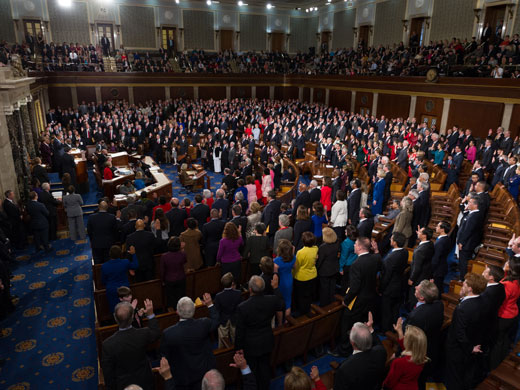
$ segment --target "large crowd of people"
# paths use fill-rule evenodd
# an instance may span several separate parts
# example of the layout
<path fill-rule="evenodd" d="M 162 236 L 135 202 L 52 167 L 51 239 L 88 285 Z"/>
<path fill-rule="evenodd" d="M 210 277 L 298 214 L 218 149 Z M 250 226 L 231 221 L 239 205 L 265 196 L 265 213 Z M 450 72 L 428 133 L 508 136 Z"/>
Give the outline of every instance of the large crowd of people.
<path fill-rule="evenodd" d="M 242 369 L 245 385 L 268 390 L 271 375 L 269 365 L 273 341 L 272 324 L 283 325 L 289 315 L 296 318 L 310 314 L 312 302 L 325 306 L 333 302 L 337 291 L 344 295 L 340 342 L 330 355 L 347 357 L 335 374 L 334 389 L 369 388 L 423 388 L 427 380 L 444 381 L 448 389 L 470 389 L 505 358 L 515 338 L 518 322 L 518 299 L 520 295 L 520 238 L 513 236 L 507 249 L 511 255 L 504 268 L 488 265 L 482 276 L 465 272 L 482 239 L 482 229 L 490 203 L 488 189 L 503 184 L 517 198 L 520 181 L 520 140 L 505 129 L 490 130 L 484 139 L 473 137 L 471 129 L 452 127 L 444 135 L 413 118 L 378 118 L 296 101 L 245 100 L 193 101 L 177 99 L 134 106 L 122 101 L 52 109 L 47 116 L 48 125 L 41 139 L 41 160 L 35 160 L 33 190 L 25 210 L 30 216 L 36 251 L 47 250 L 56 233 L 51 228 L 57 200 L 45 196 L 49 186 L 39 162 L 59 173 L 69 185 L 63 198 L 72 239 L 82 239 L 86 231 L 79 219 L 82 198 L 75 193 L 66 150 L 94 145 L 108 176 L 112 174 L 109 152 L 121 151 L 150 153 L 158 163 L 176 164 L 181 175 L 189 166 L 188 145 L 196 146 L 197 159 L 206 169 L 223 174 L 222 185 L 196 194 L 194 200 L 148 196 L 146 192 L 130 197 L 124 208 L 107 198 L 100 199 L 98 212 L 89 217 L 87 226 L 94 262 L 101 265 L 107 296 L 120 330 L 104 343 L 101 365 L 108 388 L 122 388 L 135 383 L 146 389 L 152 386 L 152 377 L 145 353 L 146 346 L 161 335 L 153 316 L 153 302 L 144 302 L 144 310 L 137 310 L 129 288 L 128 271 L 140 282 L 155 279 L 153 254 L 161 254 L 160 273 L 169 307 L 175 308 L 182 321 L 162 333 L 160 374 L 179 388 L 199 389 L 212 380 L 221 381 L 212 352 L 211 334 L 229 337 L 237 349 L 235 364 Z M 447 172 L 446 189 L 459 180 L 464 159 L 473 163 L 472 173 L 461 191 L 459 226 L 443 221 L 432 228 L 430 224 L 430 181 L 426 159 Z M 195 302 L 186 297 L 186 273 L 215 265 L 221 264 L 223 291 L 214 298 L 207 294 L 201 299 L 208 308 L 210 318 L 194 319 Z M 308 141 L 317 144 L 316 159 L 334 167 L 333 174 L 319 182 L 300 179 L 297 195 L 289 204 L 276 199 L 284 183 L 293 183 L 297 177 L 293 167 L 284 161 L 306 157 Z M 463 282 L 462 301 L 454 311 L 445 346 L 442 342 L 443 304 L 439 301 L 449 271 L 448 258 L 454 249 L 458 262 L 458 278 Z M 23 247 L 25 234 L 21 204 L 16 204 L 12 191 L 5 194 L 1 245 Z M 402 352 L 385 374 L 386 355 L 377 334 L 394 328 L 398 333 Z M 411 190 L 398 202 L 391 200 L 392 161 L 407 174 Z M 320 388 L 319 372 L 313 370 L 310 378 L 294 367 L 286 378 L 286 389 L 310 389 L 312 381 Z M 393 230 L 379 242 L 372 240 L 373 220 L 382 216 L 395 220 Z M 149 167 L 136 163 L 136 182 L 125 184 L 136 189 L 149 177 Z M 368 171 L 369 185 L 353 175 L 358 164 Z M 2 279 L 2 298 L 8 302 L 9 277 Z M 408 248 L 414 248 L 409 276 L 403 277 L 408 262 Z M 247 275 L 242 275 L 241 260 L 248 261 Z M 142 317 L 149 317 L 148 327 L 142 328 Z M 249 292 L 249 299 L 242 301 L 242 291 Z M 239 282 L 246 277 L 249 282 L 243 287 Z M 408 313 L 403 324 L 401 313 Z"/>
<path fill-rule="evenodd" d="M 460 76 L 505 78 L 519 78 L 520 50 L 520 40 L 517 33 L 512 36 L 496 37 L 491 44 L 490 37 L 472 38 L 471 40 L 454 38 L 450 40 L 425 42 L 420 45 L 418 36 L 412 34 L 408 47 L 402 42 L 387 46 L 368 46 L 361 41 L 356 48 L 338 48 L 330 51 L 326 46 L 317 53 L 312 50 L 291 55 L 284 52 L 239 52 L 225 51 L 218 53 L 207 53 L 202 50 L 192 50 L 176 53 L 161 47 L 157 53 L 142 53 L 130 51 L 123 48 L 112 52 L 119 72 L 170 72 L 179 71 L 189 73 L 241 73 L 264 74 L 316 74 L 412 76 L 423 75 L 432 67 L 438 68 L 443 75 Z M 41 37 L 27 36 L 24 42 L 12 45 L 3 42 L 0 48 L 0 63 L 7 63 L 13 54 L 19 55 L 25 68 L 42 71 L 107 71 L 102 58 L 110 53 L 110 48 L 103 45 L 68 43 L 48 43 Z M 168 61 L 173 58 L 176 66 Z"/>

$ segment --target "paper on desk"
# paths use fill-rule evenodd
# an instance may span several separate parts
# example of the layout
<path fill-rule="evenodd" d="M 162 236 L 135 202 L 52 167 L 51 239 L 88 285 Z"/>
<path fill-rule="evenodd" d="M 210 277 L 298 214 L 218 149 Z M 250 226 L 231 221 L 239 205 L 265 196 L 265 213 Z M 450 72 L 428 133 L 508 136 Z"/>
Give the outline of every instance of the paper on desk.
<path fill-rule="evenodd" d="M 58 191 L 56 192 L 52 192 L 52 196 L 56 199 L 60 200 L 62 197 L 62 193 Z"/>

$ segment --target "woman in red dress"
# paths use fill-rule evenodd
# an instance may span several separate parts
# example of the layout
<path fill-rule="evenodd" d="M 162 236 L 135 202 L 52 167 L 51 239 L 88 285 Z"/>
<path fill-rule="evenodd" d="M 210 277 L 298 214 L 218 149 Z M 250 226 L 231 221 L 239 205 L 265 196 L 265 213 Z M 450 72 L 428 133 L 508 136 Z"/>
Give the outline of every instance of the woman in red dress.
<path fill-rule="evenodd" d="M 105 167 L 103 173 L 103 179 L 106 180 L 112 180 L 113 178 L 113 173 L 111 167 L 112 167 L 112 163 L 108 161 L 105 163 Z"/>
<path fill-rule="evenodd" d="M 419 377 L 425 365 L 429 360 L 426 355 L 427 347 L 427 339 L 425 334 L 422 329 L 414 326 L 408 325 L 403 337 L 402 322 L 402 318 L 399 318 L 394 328 L 397 332 L 399 337 L 399 343 L 403 351 L 400 357 L 393 360 L 391 364 L 390 370 L 383 384 L 383 389 L 400 390 L 417 390 Z"/>

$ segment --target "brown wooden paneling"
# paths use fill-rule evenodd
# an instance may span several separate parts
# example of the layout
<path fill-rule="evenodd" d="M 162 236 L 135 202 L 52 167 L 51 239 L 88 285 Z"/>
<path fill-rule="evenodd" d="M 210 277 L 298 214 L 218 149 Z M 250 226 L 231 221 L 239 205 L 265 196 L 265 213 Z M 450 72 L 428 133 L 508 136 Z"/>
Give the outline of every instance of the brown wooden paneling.
<path fill-rule="evenodd" d="M 350 111 L 351 101 L 351 91 L 335 90 L 330 90 L 329 97 L 329 106 L 334 107 L 348 111 Z"/>
<path fill-rule="evenodd" d="M 472 136 L 483 137 L 487 135 L 490 128 L 495 129 L 501 125 L 502 118 L 504 107 L 503 103 L 480 102 L 461 100 L 451 100 L 447 124 L 447 128 L 457 125 L 463 128 L 472 129 Z"/>
<path fill-rule="evenodd" d="M 418 121 L 422 121 L 423 116 L 435 117 L 437 121 L 437 128 L 439 129 L 440 124 L 442 120 L 443 105 L 444 103 L 443 99 L 441 98 L 426 97 L 418 96 L 416 101 L 415 116 Z"/>
<path fill-rule="evenodd" d="M 370 110 L 370 114 L 372 114 L 373 94 L 370 92 L 361 92 L 357 91 L 356 95 L 355 106 L 355 113 L 359 113 L 361 108 L 367 108 Z"/>
<path fill-rule="evenodd" d="M 284 87 L 283 90 L 283 99 L 285 100 L 294 99 L 298 99 L 299 95 L 299 88 L 295 86 L 292 86 L 288 87 Z"/>
<path fill-rule="evenodd" d="M 389 118 L 395 118 L 402 117 L 406 119 L 409 113 L 411 97 L 410 96 L 396 95 L 382 94 L 378 94 L 377 111 L 377 117 L 384 115 Z"/>
<path fill-rule="evenodd" d="M 199 98 L 205 100 L 210 99 L 221 100 L 226 98 L 226 87 L 224 86 L 202 86 L 204 87 L 199 87 Z"/>
<path fill-rule="evenodd" d="M 48 89 L 49 99 L 49 103 L 52 108 L 59 106 L 62 108 L 67 108 L 72 107 L 72 96 L 70 87 L 56 87 L 50 86 Z"/>
<path fill-rule="evenodd" d="M 274 99 L 277 100 L 283 100 L 284 98 L 284 87 L 279 86 L 275 86 L 274 93 Z"/>
<path fill-rule="evenodd" d="M 88 102 L 86 103 L 92 102 L 96 102 L 96 98 L 95 87 L 78 87 L 76 88 L 77 92 L 77 97 L 79 104 L 83 101 Z"/>
<path fill-rule="evenodd" d="M 156 101 L 165 99 L 165 87 L 133 87 L 134 103 L 144 103 L 147 101 Z"/>
<path fill-rule="evenodd" d="M 304 87 L 303 90 L 303 102 L 310 102 L 310 88 L 306 87 Z"/>
<path fill-rule="evenodd" d="M 257 86 L 256 89 L 256 97 L 259 99 L 269 99 L 269 87 L 267 86 Z"/>
<path fill-rule="evenodd" d="M 511 131 L 512 137 L 510 137 L 514 139 L 515 137 L 520 135 L 520 104 L 515 104 L 517 105 L 514 105 L 510 124 L 509 129 Z"/>
<path fill-rule="evenodd" d="M 231 89 L 231 98 L 251 98 L 251 87 L 245 86 L 232 86 Z"/>
<path fill-rule="evenodd" d="M 101 97 L 103 101 L 112 100 L 128 100 L 128 87 L 124 86 L 112 87 L 105 87 L 101 86 Z"/>
<path fill-rule="evenodd" d="M 170 87 L 170 97 L 173 99 L 183 98 L 184 99 L 193 99 L 194 95 L 194 92 L 193 87 L 185 86 L 187 87 L 182 86 L 184 87 Z"/>
<path fill-rule="evenodd" d="M 313 93 L 313 102 L 316 103 L 325 103 L 326 92 L 324 88 L 314 88 Z"/>

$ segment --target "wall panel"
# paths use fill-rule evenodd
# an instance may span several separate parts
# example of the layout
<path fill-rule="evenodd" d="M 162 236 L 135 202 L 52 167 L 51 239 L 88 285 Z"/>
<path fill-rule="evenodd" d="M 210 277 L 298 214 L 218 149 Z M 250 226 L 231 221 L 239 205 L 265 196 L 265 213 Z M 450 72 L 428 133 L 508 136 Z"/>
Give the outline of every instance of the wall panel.
<path fill-rule="evenodd" d="M 454 37 L 460 38 L 461 40 L 466 38 L 470 40 L 472 36 L 473 24 L 475 17 L 473 9 L 475 8 L 476 0 L 434 0 L 433 13 L 431 25 L 430 40 L 439 40 L 448 39 L 450 40 Z"/>
<path fill-rule="evenodd" d="M 503 103 L 481 102 L 462 100 L 451 100 L 447 124 L 447 128 L 457 125 L 463 128 L 468 128 L 472 130 L 472 135 L 478 137 L 485 137 L 487 134 L 490 128 L 495 129 L 501 125 L 504 107 Z"/>
<path fill-rule="evenodd" d="M 184 45 L 186 49 L 203 49 L 214 50 L 214 16 L 213 12 L 207 11 L 185 10 L 183 12 L 184 34 Z"/>
<path fill-rule="evenodd" d="M 334 27 L 332 47 L 333 49 L 344 48 L 349 48 L 353 46 L 354 37 L 353 28 L 355 25 L 356 13 L 356 9 L 352 8 L 347 10 L 341 11 L 334 14 Z"/>
<path fill-rule="evenodd" d="M 304 87 L 303 90 L 303 101 L 306 102 L 310 102 L 310 88 L 306 87 Z"/>
<path fill-rule="evenodd" d="M 251 98 L 251 87 L 245 86 L 232 86 L 231 89 L 231 98 Z"/>
<path fill-rule="evenodd" d="M 324 88 L 314 88 L 313 93 L 313 102 L 316 103 L 325 103 L 326 92 Z"/>
<path fill-rule="evenodd" d="M 509 128 L 510 132 L 511 130 L 512 137 L 510 137 L 514 139 L 515 137 L 520 135 L 520 104 L 515 104 L 517 105 L 514 105 L 512 116 Z"/>
<path fill-rule="evenodd" d="M 129 99 L 128 87 L 122 86 L 120 87 L 101 87 L 101 97 L 103 101 L 118 100 L 124 100 L 128 101 Z"/>
<path fill-rule="evenodd" d="M 331 89 L 329 95 L 329 107 L 336 107 L 343 110 L 350 111 L 351 101 L 351 91 L 335 90 Z"/>
<path fill-rule="evenodd" d="M 121 21 L 121 28 L 122 40 L 125 47 L 144 48 L 156 48 L 155 29 L 154 7 L 144 7 L 119 5 L 119 13 Z"/>
<path fill-rule="evenodd" d="M 50 20 L 50 27 L 52 34 L 52 39 L 56 44 L 64 42 L 77 42 L 81 44 L 88 44 L 90 41 L 87 7 L 87 3 L 79 2 L 74 2 L 71 7 L 62 7 L 55 1 L 48 1 L 47 4 Z"/>
<path fill-rule="evenodd" d="M 49 102 L 50 106 L 54 108 L 58 106 L 62 108 L 68 108 L 72 106 L 72 96 L 70 87 L 57 87 L 49 86 L 48 90 L 49 98 Z"/>
<path fill-rule="evenodd" d="M 373 46 L 377 46 L 381 44 L 385 46 L 393 44 L 402 41 L 403 31 L 402 21 L 405 17 L 406 7 L 406 0 L 390 0 L 385 2 L 377 3 L 376 8 L 376 19 L 374 27 L 374 35 Z"/>
<path fill-rule="evenodd" d="M 207 86 L 209 87 L 203 86 L 205 87 L 199 87 L 199 98 L 205 100 L 210 99 L 221 100 L 226 98 L 226 87 L 222 86 L 211 86 L 213 87 Z"/>
<path fill-rule="evenodd" d="M 14 43 L 16 40 L 13 22 L 12 17 L 12 13 L 10 1 L 0 1 L 0 37 L 2 37 L 2 40 L 6 40 L 9 43 Z"/>
<path fill-rule="evenodd" d="M 240 50 L 245 51 L 266 50 L 266 27 L 267 19 L 265 15 L 260 15 L 240 14 Z"/>
<path fill-rule="evenodd" d="M 316 28 L 316 22 L 317 18 L 306 18 L 292 17 L 290 20 L 290 31 L 291 35 L 289 41 L 289 52 L 293 53 L 300 52 L 308 52 L 309 47 L 316 47 L 316 40 L 315 35 L 317 31 Z"/>
<path fill-rule="evenodd" d="M 256 89 L 256 98 L 261 99 L 269 99 L 269 87 L 267 86 L 257 86 Z"/>
<path fill-rule="evenodd" d="M 77 86 L 76 89 L 78 102 L 80 102 L 84 101 L 88 103 L 91 102 L 96 102 L 96 96 L 95 87 L 81 87 Z"/>
<path fill-rule="evenodd" d="M 417 98 L 415 112 L 415 116 L 417 120 L 422 122 L 422 119 L 424 115 L 436 117 L 437 121 L 437 128 L 439 128 L 442 120 L 442 116 L 444 100 L 442 98 L 438 98 L 424 97 L 418 96 Z"/>
<path fill-rule="evenodd" d="M 147 101 L 156 101 L 165 99 L 165 91 L 164 87 L 133 87 L 133 94 L 135 103 L 143 103 Z"/>
<path fill-rule="evenodd" d="M 361 108 L 368 108 L 370 112 L 371 115 L 372 113 L 373 94 L 370 92 L 359 92 L 359 90 L 356 94 L 355 105 L 355 113 L 359 113 Z"/>
<path fill-rule="evenodd" d="M 377 111 L 377 117 L 384 115 L 389 118 L 393 118 L 402 117 L 407 118 L 409 113 L 411 97 L 409 96 L 382 94 L 378 94 Z"/>
<path fill-rule="evenodd" d="M 194 97 L 194 92 L 193 87 L 189 86 L 184 87 L 184 86 L 180 87 L 170 87 L 170 96 L 172 99 L 176 99 L 180 98 L 185 99 L 193 99 Z"/>

